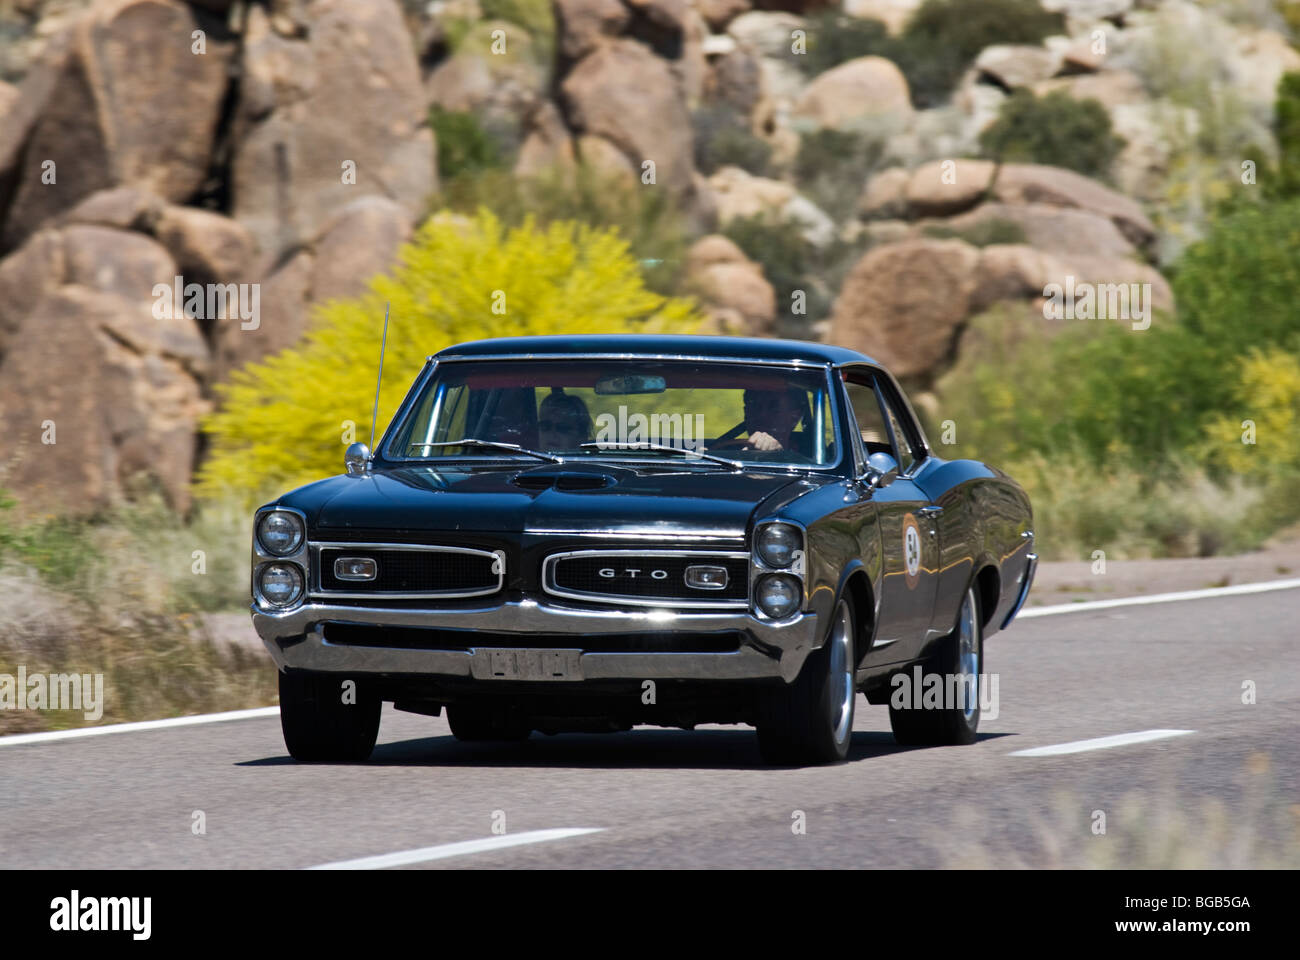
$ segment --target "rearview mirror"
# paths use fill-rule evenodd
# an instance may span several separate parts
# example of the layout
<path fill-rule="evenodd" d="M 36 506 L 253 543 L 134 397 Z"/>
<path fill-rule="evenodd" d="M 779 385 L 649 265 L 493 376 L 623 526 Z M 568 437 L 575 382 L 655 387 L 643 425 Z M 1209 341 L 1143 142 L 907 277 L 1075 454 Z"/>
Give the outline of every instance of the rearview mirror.
<path fill-rule="evenodd" d="M 663 393 L 666 388 L 665 378 L 661 376 L 637 374 L 632 375 L 612 376 L 602 378 L 595 383 L 594 392 L 598 395 L 618 395 Z"/>

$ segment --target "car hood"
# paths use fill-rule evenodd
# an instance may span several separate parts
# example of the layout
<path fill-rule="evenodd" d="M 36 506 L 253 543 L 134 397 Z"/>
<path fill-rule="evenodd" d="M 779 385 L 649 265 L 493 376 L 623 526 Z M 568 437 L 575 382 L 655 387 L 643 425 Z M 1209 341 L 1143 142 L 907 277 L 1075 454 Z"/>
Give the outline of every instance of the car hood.
<path fill-rule="evenodd" d="M 541 464 L 522 466 L 426 466 L 379 470 L 363 476 L 342 476 L 312 484 L 280 499 L 280 504 L 304 509 L 314 530 L 337 535 L 346 531 L 421 530 L 519 533 L 608 531 L 613 532 L 709 532 L 718 535 L 744 536 L 751 516 L 762 505 L 773 506 L 825 481 L 801 475 L 688 467 L 636 468 L 603 464 Z"/>

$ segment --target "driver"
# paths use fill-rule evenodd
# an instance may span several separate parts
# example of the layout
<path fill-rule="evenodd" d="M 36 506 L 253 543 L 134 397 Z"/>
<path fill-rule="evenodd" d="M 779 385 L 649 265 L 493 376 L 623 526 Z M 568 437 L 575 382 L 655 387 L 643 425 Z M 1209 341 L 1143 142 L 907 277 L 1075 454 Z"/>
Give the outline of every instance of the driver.
<path fill-rule="evenodd" d="M 564 450 L 577 449 L 579 445 L 592 439 L 594 432 L 594 426 L 585 402 L 580 397 L 565 394 L 563 387 L 553 387 L 550 394 L 543 399 L 538 409 L 539 446 L 544 450 Z"/>
<path fill-rule="evenodd" d="M 792 434 L 803 413 L 803 392 L 798 388 L 746 389 L 743 396 L 745 422 L 748 432 L 747 447 L 763 451 L 773 451 L 790 449 L 793 439 Z"/>

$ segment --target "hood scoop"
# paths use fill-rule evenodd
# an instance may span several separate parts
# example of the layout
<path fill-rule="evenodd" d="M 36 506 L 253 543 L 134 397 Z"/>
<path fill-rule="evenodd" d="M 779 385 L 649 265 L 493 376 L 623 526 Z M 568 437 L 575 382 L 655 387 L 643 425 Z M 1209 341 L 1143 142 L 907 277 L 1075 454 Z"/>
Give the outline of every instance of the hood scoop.
<path fill-rule="evenodd" d="M 577 471 L 544 469 L 520 473 L 511 480 L 513 484 L 524 489 L 535 490 L 554 489 L 567 492 L 602 489 L 612 485 L 616 482 L 614 477 L 604 473 L 594 473 Z"/>

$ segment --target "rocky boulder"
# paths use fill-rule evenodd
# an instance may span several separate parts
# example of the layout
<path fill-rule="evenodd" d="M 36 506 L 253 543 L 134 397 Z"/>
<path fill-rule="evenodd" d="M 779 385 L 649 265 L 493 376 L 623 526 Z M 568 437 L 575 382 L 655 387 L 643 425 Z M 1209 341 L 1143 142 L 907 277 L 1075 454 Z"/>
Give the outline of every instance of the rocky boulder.
<path fill-rule="evenodd" d="M 562 82 L 561 94 L 571 128 L 580 134 L 600 136 L 615 146 L 639 174 L 648 160 L 655 163 L 655 184 L 679 196 L 692 195 L 693 147 L 690 120 L 683 92 L 668 62 L 637 41 L 624 38 L 608 42 L 580 61 Z"/>
<path fill-rule="evenodd" d="M 40 231 L 0 264 L 0 301 L 11 306 L 0 317 L 0 416 L 13 430 L 17 446 L 5 480 L 26 509 L 89 513 L 122 498 L 140 479 L 157 484 L 174 507 L 185 510 L 189 503 L 189 480 L 196 450 L 198 418 L 208 409 L 201 386 L 210 362 L 208 347 L 197 321 L 154 296 L 154 284 L 169 284 L 179 269 L 164 248 L 141 234 L 100 226 L 75 225 Z"/>
<path fill-rule="evenodd" d="M 170 201 L 187 200 L 206 177 L 227 86 L 232 46 L 221 23 L 176 0 L 113 0 L 96 6 L 50 43 L 24 80 L 19 97 L 4 119 L 5 136 L 0 145 L 0 197 L 9 196 L 0 246 L 10 249 L 48 220 L 97 190 L 118 185 L 137 186 Z M 195 53 L 193 31 L 205 30 L 206 53 Z"/>
<path fill-rule="evenodd" d="M 243 49 L 243 73 L 233 168 L 233 215 L 256 239 L 266 262 L 277 262 L 284 253 L 313 239 L 336 212 L 364 195 L 380 195 L 397 202 L 412 219 L 420 215 L 436 185 L 433 135 L 426 125 L 425 102 L 413 49 L 396 3 L 386 0 L 357 4 L 339 0 L 315 0 L 310 5 L 311 31 L 304 36 L 278 34 L 262 6 L 250 5 Z"/>
<path fill-rule="evenodd" d="M 897 66 L 883 57 L 867 56 L 850 60 L 819 75 L 809 83 L 795 105 L 795 114 L 820 127 L 847 130 L 856 129 L 863 121 L 885 117 L 906 123 L 913 114 L 907 81 Z"/>
<path fill-rule="evenodd" d="M 336 212 L 314 240 L 277 267 L 261 284 L 261 314 L 259 326 L 248 330 L 236 323 L 224 325 L 218 349 L 218 375 L 223 376 L 242 365 L 293 345 L 308 328 L 313 307 L 330 300 L 353 297 L 363 293 L 372 277 L 393 268 L 400 247 L 410 239 L 414 226 L 404 207 L 389 198 L 373 195 L 361 197 Z"/>
<path fill-rule="evenodd" d="M 709 235 L 697 240 L 688 253 L 686 268 L 686 287 L 702 299 L 717 332 L 749 336 L 770 335 L 775 321 L 776 304 L 774 291 L 758 264 L 748 259 L 732 241 L 720 235 Z"/>
<path fill-rule="evenodd" d="M 1138 249 L 1150 248 L 1155 239 L 1155 228 L 1136 201 L 1078 173 L 1061 168 L 1034 164 L 1003 164 L 991 189 L 993 198 L 1011 204 L 1039 203 L 1062 207 L 1078 208 L 1109 218 L 1126 238 Z"/>
<path fill-rule="evenodd" d="M 921 4 L 921 0 L 844 0 L 843 9 L 846 14 L 863 19 L 873 19 L 883 22 L 891 34 L 900 34 L 907 22 Z"/>
<path fill-rule="evenodd" d="M 978 283 L 979 249 L 958 240 L 916 239 L 871 249 L 851 269 L 836 300 L 828 336 L 829 342 L 864 352 L 885 364 L 897 376 L 910 378 L 928 375 L 949 361 L 962 326 L 969 315 Z"/>

